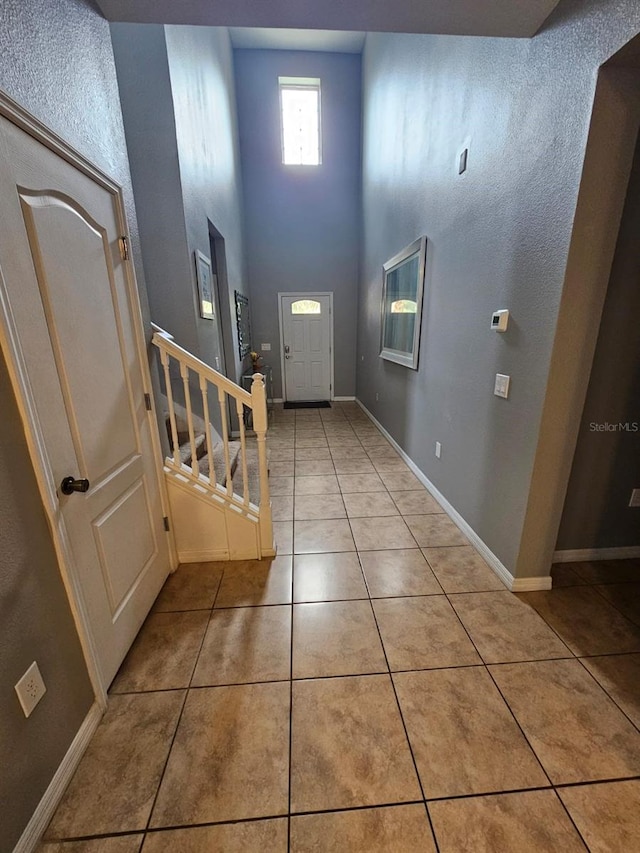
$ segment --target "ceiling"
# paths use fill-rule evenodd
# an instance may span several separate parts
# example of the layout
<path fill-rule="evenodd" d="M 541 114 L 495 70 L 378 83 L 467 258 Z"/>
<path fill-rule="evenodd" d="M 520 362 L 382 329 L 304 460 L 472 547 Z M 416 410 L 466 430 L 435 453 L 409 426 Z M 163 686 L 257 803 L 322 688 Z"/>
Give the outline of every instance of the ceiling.
<path fill-rule="evenodd" d="M 557 4 L 559 0 L 95 0 L 108 20 L 139 23 L 186 24 L 251 28 L 264 28 L 347 31 L 359 33 L 370 31 L 516 37 L 530 37 L 534 35 Z"/>
<path fill-rule="evenodd" d="M 350 53 L 362 53 L 366 34 L 364 32 L 350 31 L 299 29 L 249 28 L 231 27 L 230 32 L 232 44 L 236 48 L 316 51 Z"/>

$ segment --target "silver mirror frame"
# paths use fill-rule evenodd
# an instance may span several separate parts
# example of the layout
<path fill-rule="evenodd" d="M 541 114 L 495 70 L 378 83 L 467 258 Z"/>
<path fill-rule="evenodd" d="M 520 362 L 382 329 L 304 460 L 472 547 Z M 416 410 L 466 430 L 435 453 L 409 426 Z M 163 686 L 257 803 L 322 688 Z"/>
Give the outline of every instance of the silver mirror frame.
<path fill-rule="evenodd" d="M 417 370 L 418 366 L 420 341 L 426 260 L 427 244 L 427 238 L 422 236 L 387 261 L 383 266 L 383 286 L 381 306 L 381 321 L 380 358 Z M 417 255 L 419 259 L 416 287 L 416 314 L 413 339 L 411 352 L 392 349 L 384 346 L 386 324 L 388 315 L 385 309 L 387 298 L 387 283 L 389 274 Z"/>

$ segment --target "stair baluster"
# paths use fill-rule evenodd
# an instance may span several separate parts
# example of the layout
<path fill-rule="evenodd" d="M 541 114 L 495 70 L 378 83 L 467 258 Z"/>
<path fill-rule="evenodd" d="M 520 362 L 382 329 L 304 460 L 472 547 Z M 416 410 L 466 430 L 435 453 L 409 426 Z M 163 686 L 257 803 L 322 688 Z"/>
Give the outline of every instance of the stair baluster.
<path fill-rule="evenodd" d="M 243 489 L 243 503 L 248 507 L 250 500 L 247 460 L 247 450 L 245 434 L 244 415 L 244 405 L 240 399 L 236 399 L 236 410 L 239 423 L 240 440 L 241 446 L 240 455 L 242 467 Z"/>
<path fill-rule="evenodd" d="M 180 360 L 180 371 L 183 382 L 185 401 L 185 405 L 187 416 L 188 431 L 191 451 L 191 464 L 193 476 L 198 477 L 199 473 L 199 466 L 197 456 L 197 452 L 190 393 L 189 384 L 189 367 Z"/>
<path fill-rule="evenodd" d="M 173 397 L 170 374 L 170 355 L 164 350 L 160 348 L 160 356 L 163 369 L 168 403 L 171 433 L 172 451 L 174 463 L 179 467 L 181 463 L 179 441 L 175 415 Z"/>
<path fill-rule="evenodd" d="M 217 476 L 214 463 L 213 440 L 211 430 L 211 425 L 209 409 L 208 394 L 208 382 L 205 376 L 200 375 L 199 379 L 202 398 L 204 419 L 206 434 L 206 451 L 208 455 L 209 467 L 208 479 L 211 484 L 217 483 Z"/>

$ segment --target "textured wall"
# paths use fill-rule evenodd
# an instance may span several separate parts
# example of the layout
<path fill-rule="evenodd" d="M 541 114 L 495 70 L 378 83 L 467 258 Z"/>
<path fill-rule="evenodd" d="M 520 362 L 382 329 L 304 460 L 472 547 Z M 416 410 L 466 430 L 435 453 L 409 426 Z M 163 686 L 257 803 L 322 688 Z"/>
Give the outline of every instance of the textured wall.
<path fill-rule="evenodd" d="M 597 67 L 640 28 L 640 7 L 633 1 L 563 3 L 539 35 L 530 41 L 379 35 L 368 35 L 363 64 L 364 135 L 363 164 L 363 264 L 361 276 L 358 370 L 358 395 L 507 567 L 515 569 L 523 523 L 581 169 Z M 382 262 L 423 233 L 430 239 L 419 371 L 415 372 L 378 359 Z M 511 310 L 510 331 L 502 336 L 489 330 L 491 311 L 507 307 Z M 509 401 L 492 396 L 495 372 L 512 375 Z M 469 140 L 469 169 L 463 177 L 457 175 L 457 153 Z M 434 441 L 442 441 L 442 460 L 434 457 Z"/>
<path fill-rule="evenodd" d="M 237 137 L 232 56 L 227 29 L 148 25 L 112 24 L 112 34 L 137 206 L 143 257 L 153 320 L 173 334 L 177 342 L 214 367 L 221 348 L 217 324 L 200 318 L 196 287 L 194 253 L 197 249 L 210 257 L 209 222 L 222 234 L 225 244 L 227 290 L 219 289 L 228 375 L 234 380 L 241 370 L 237 349 L 233 292 L 245 290 L 240 173 L 237 150 Z"/>
<path fill-rule="evenodd" d="M 241 365 L 238 357 L 234 291 L 247 292 L 244 261 L 241 175 L 239 161 L 237 125 L 232 52 L 226 28 L 207 28 L 171 26 L 165 29 L 174 108 L 187 242 L 193 280 L 193 254 L 196 249 L 210 256 L 208 221 L 223 236 L 225 248 L 227 292 L 219 289 L 227 358 L 227 375 L 234 380 L 239 376 Z M 214 322 L 200 318 L 198 310 L 196 318 L 200 357 L 212 365 L 220 347 Z"/>
<path fill-rule="evenodd" d="M 640 141 L 636 147 L 635 158 L 602 317 L 599 335 L 557 545 L 558 550 L 636 546 L 640 545 L 640 509 L 628 507 L 632 489 L 640 486 L 640 322 L 640 253 L 638 249 L 640 230 Z M 629 424 L 632 431 L 616 430 L 618 424 Z M 592 429 L 592 424 L 610 426 L 602 431 Z"/>
<path fill-rule="evenodd" d="M 0 375 L 1 422 L 0 429 L 0 718 L 0 800 L 8 805 L 3 809 L 0 850 L 11 851 L 45 790 L 92 703 L 92 692 L 55 558 L 15 404 L 3 365 Z M 29 0 L 4 0 L 0 7 L 0 87 L 125 186 L 130 223 L 135 233 L 135 222 L 124 137 L 108 25 L 89 2 L 78 0 Z M 31 718 L 25 719 L 13 693 L 13 684 L 35 658 L 41 663 L 49 691 Z"/>
<path fill-rule="evenodd" d="M 241 157 L 243 173 L 246 245 L 251 293 L 252 345 L 270 341 L 272 349 L 266 356 L 274 371 L 275 396 L 282 396 L 277 293 L 289 291 L 334 291 L 335 396 L 352 396 L 355 392 L 356 320 L 360 203 L 360 114 L 361 108 L 360 57 L 355 55 L 253 50 L 240 50 L 235 52 Z M 282 165 L 279 108 L 278 76 L 320 77 L 322 82 L 322 164 L 318 167 L 287 167 Z"/>
<path fill-rule="evenodd" d="M 160 25 L 132 25 L 112 24 L 111 33 L 140 233 L 140 242 L 152 320 L 173 334 L 180 345 L 195 352 L 198 346 L 195 318 L 195 298 L 191 286 L 174 116 L 164 28 Z"/>

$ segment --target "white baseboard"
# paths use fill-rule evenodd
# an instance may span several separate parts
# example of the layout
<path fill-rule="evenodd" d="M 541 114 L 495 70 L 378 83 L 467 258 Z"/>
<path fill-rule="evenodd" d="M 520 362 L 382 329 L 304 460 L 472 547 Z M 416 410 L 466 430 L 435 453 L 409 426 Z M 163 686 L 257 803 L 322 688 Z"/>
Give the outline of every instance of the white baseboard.
<path fill-rule="evenodd" d="M 545 577 L 515 578 L 466 521 L 439 491 L 433 484 L 360 400 L 356 398 L 356 402 L 392 445 L 400 455 L 415 475 L 436 500 L 451 519 L 467 537 L 492 569 L 505 585 L 513 592 L 519 592 L 551 589 L 552 581 L 550 576 Z"/>
<path fill-rule="evenodd" d="M 624 559 L 640 559 L 640 546 L 629 546 L 627 547 L 617 547 L 594 549 L 588 549 L 566 550 L 555 551 L 553 555 L 553 561 L 559 563 L 592 561 Z"/>
<path fill-rule="evenodd" d="M 99 704 L 95 703 L 88 713 L 25 829 L 12 853 L 31 853 L 35 850 L 63 795 L 103 715 L 103 711 Z"/>
<path fill-rule="evenodd" d="M 269 400 L 269 402 L 274 404 L 277 403 L 283 403 L 285 399 L 281 398 L 273 398 Z"/>
<path fill-rule="evenodd" d="M 211 550 L 199 550 L 179 551 L 178 555 L 180 563 L 212 562 L 236 560 L 255 560 L 260 559 L 255 550 L 237 551 L 232 555 L 228 549 L 213 549 Z M 263 557 L 275 556 L 275 552 L 264 552 Z"/>
<path fill-rule="evenodd" d="M 180 564 L 201 562 L 226 561 L 230 560 L 229 549 L 214 549 L 212 550 L 203 550 L 199 551 L 191 550 L 187 551 L 181 550 L 177 551 Z"/>

